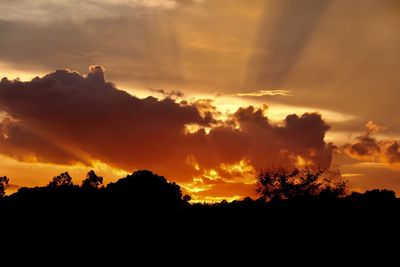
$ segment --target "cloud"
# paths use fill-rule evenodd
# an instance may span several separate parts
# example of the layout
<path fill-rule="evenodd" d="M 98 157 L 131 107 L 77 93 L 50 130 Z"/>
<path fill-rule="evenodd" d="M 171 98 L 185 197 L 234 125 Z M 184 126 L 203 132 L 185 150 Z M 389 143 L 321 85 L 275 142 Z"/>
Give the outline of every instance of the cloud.
<path fill-rule="evenodd" d="M 397 101 L 399 84 L 398 71 L 400 64 L 400 37 L 398 33 L 400 2 L 391 0 L 371 0 L 361 5 L 354 1 L 321 1 L 303 0 L 294 1 L 253 0 L 251 5 L 245 0 L 233 1 L 229 0 L 207 1 L 196 5 L 194 1 L 176 1 L 176 7 L 171 9 L 126 5 L 129 0 L 79 1 L 24 0 L 12 1 L 0 1 L 0 67 L 3 73 L 10 73 L 9 69 L 29 73 L 46 73 L 64 66 L 68 66 L 83 73 L 89 65 L 99 62 L 108 66 L 108 75 L 114 81 L 128 88 L 178 88 L 186 92 L 212 93 L 216 91 L 231 95 L 245 88 L 249 91 L 272 88 L 289 88 L 296 97 L 275 97 L 288 106 L 301 106 L 320 110 L 325 109 L 353 115 L 364 121 L 369 119 L 391 126 L 391 130 L 399 132 L 400 124 Z M 361 94 L 363 102 L 355 102 L 348 99 L 358 99 Z"/>
<path fill-rule="evenodd" d="M 0 150 L 2 154 L 5 154 L 24 162 L 50 162 L 58 164 L 73 164 L 79 162 L 85 164 L 91 164 L 83 155 L 78 155 L 73 151 L 56 142 L 56 140 L 50 140 L 46 133 L 41 133 L 40 129 L 33 129 L 28 127 L 19 121 L 7 117 L 0 122 Z"/>
<path fill-rule="evenodd" d="M 248 65 L 245 87 L 255 89 L 268 87 L 277 88 L 290 88 L 297 97 L 280 98 L 283 103 L 294 105 L 311 106 L 319 109 L 328 109 L 343 113 L 352 114 L 364 121 L 373 120 L 386 125 L 391 125 L 391 129 L 400 133 L 400 120 L 397 105 L 399 82 L 396 72 L 399 68 L 400 51 L 394 47 L 400 47 L 400 35 L 396 34 L 399 23 L 400 2 L 391 0 L 380 1 L 376 0 L 366 1 L 361 4 L 356 1 L 306 0 L 290 1 L 286 0 L 278 1 L 265 1 L 264 15 L 259 26 L 259 33 L 255 40 L 255 48 Z M 357 99 L 363 101 L 348 101 Z M 363 126 L 355 131 L 361 131 Z"/>
<path fill-rule="evenodd" d="M 100 161 L 116 168 L 132 171 L 138 169 L 149 169 L 164 175 L 177 182 L 193 183 L 195 178 L 199 178 L 220 180 L 225 183 L 238 183 L 243 185 L 247 192 L 251 173 L 270 164 L 289 165 L 310 164 L 328 168 L 331 163 L 333 145 L 324 141 L 325 134 L 330 129 L 318 113 L 306 113 L 300 116 L 294 114 L 287 116 L 281 125 L 275 125 L 269 122 L 263 111 L 252 106 L 240 108 L 225 120 L 217 119 L 219 113 L 210 100 L 202 99 L 193 102 L 183 101 L 179 102 L 169 97 L 162 99 L 151 97 L 140 99 L 116 88 L 111 82 L 106 81 L 103 66 L 91 66 L 86 76 L 67 70 L 59 70 L 28 82 L 12 81 L 5 78 L 0 81 L 0 110 L 6 113 L 0 124 L 0 152 L 21 161 L 63 164 L 74 164 L 79 163 L 90 166 L 93 162 Z M 212 192 L 222 192 L 215 183 L 208 187 Z M 196 130 L 189 133 L 185 130 L 188 124 L 197 126 Z"/>
<path fill-rule="evenodd" d="M 51 0 L 39 0 L 35 1 L 21 0 L 16 1 L 1 1 L 0 6 L 0 19 L 11 21 L 28 21 L 36 23 L 49 23 L 54 21 L 67 20 L 72 20 L 76 22 L 82 22 L 92 19 L 117 17 L 121 14 L 123 9 L 127 9 L 136 13 L 143 11 L 155 9 L 160 10 L 172 10 L 182 5 L 197 2 L 189 0 L 121 0 L 117 1 L 113 0 L 81 1 L 77 0 L 59 1 L 55 2 Z M 58 8 L 63 8 L 70 12 L 55 12 Z"/>
<path fill-rule="evenodd" d="M 371 121 L 367 121 L 369 122 L 364 126 L 367 128 L 367 135 L 368 135 L 380 132 L 383 130 L 387 129 L 386 128 L 375 123 Z"/>
<path fill-rule="evenodd" d="M 148 7 L 156 7 L 165 8 L 167 9 L 174 8 L 178 5 L 177 1 L 171 0 L 133 0 L 129 1 L 130 4 Z"/>
<path fill-rule="evenodd" d="M 117 89 L 110 83 L 104 81 L 104 75 L 102 67 L 91 67 L 88 75 L 84 77 L 77 73 L 66 70 L 60 70 L 29 82 L 10 81 L 3 79 L 0 86 L 0 107 L 15 121 L 14 125 L 24 129 L 28 132 L 36 133 L 45 141 L 55 140 L 54 143 L 62 147 L 77 147 L 86 152 L 93 158 L 98 158 L 129 170 L 142 167 L 151 168 L 156 160 L 161 166 L 179 155 L 179 151 L 174 151 L 182 142 L 182 138 L 184 125 L 192 123 L 204 126 L 208 125 L 195 107 L 188 105 L 181 105 L 170 99 L 159 100 L 153 97 L 139 99 Z M 3 127 L 3 133 L 8 134 L 8 138 L 2 140 L 1 146 L 24 150 L 29 155 L 33 153 L 26 145 L 17 141 L 29 140 L 28 136 L 18 138 L 10 131 Z M 60 163 L 44 153 L 49 146 L 41 142 L 34 153 L 35 157 L 49 162 Z M 77 161 L 78 157 L 69 157 L 70 162 Z M 33 145 L 40 142 L 32 141 Z"/>
<path fill-rule="evenodd" d="M 372 135 L 386 128 L 369 121 L 366 125 L 366 131 L 363 135 L 356 137 L 356 142 L 351 144 L 347 144 L 343 146 L 344 152 L 352 158 L 368 162 L 380 163 L 384 163 L 388 166 L 396 168 L 400 166 L 400 145 L 399 141 L 392 139 L 378 139 Z"/>
<path fill-rule="evenodd" d="M 273 96 L 290 96 L 294 95 L 289 90 L 275 89 L 273 90 L 258 90 L 253 92 L 245 93 L 240 93 L 236 94 L 236 96 L 245 97 L 254 97 Z"/>
<path fill-rule="evenodd" d="M 158 89 L 148 88 L 150 91 L 158 93 L 162 95 L 163 96 L 173 97 L 177 97 L 180 98 L 184 96 L 184 93 L 182 91 L 178 90 L 167 91 L 162 89 Z"/>

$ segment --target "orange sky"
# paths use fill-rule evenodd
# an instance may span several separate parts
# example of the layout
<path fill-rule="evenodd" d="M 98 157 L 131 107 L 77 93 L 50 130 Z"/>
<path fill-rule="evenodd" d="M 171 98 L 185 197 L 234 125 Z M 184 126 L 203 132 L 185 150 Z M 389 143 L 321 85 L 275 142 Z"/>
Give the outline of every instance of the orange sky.
<path fill-rule="evenodd" d="M 94 2 L 34 0 L 0 2 L 0 76 L 7 77 L 0 85 L 0 175 L 8 175 L 14 185 L 44 185 L 54 176 L 67 169 L 78 183 L 89 169 L 94 169 L 110 181 L 137 169 L 148 168 L 180 184 L 186 192 L 193 196 L 194 201 L 232 199 L 254 194 L 254 177 L 258 169 L 272 163 L 292 165 L 316 164 L 341 170 L 353 190 L 361 191 L 373 188 L 390 188 L 400 193 L 400 151 L 399 147 L 400 121 L 398 114 L 400 55 L 400 6 L 397 0 L 346 1 L 334 0 L 311 1 L 267 0 L 244 1 L 178 0 L 102 0 Z M 11 82 L 18 77 L 26 83 Z M 56 69 L 67 69 L 76 71 L 60 71 Z M 42 78 L 31 81 L 36 75 Z"/>

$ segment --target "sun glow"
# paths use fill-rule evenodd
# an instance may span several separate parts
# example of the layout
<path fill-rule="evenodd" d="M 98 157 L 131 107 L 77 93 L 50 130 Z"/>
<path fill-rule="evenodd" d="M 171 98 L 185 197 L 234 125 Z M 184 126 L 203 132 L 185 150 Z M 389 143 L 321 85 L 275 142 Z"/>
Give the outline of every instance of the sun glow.
<path fill-rule="evenodd" d="M 200 171 L 200 167 L 198 162 L 196 158 L 192 155 L 188 155 L 190 156 L 187 156 L 186 161 L 187 164 L 193 167 L 196 171 Z"/>
<path fill-rule="evenodd" d="M 13 67 L 4 63 L 0 62 L 1 75 L 0 78 L 1 80 L 3 77 L 7 77 L 7 79 L 11 80 L 18 79 L 22 81 L 30 81 L 34 78 L 38 76 L 42 76 L 46 73 L 43 73 L 45 72 L 39 73 L 36 69 L 35 72 L 21 70 Z"/>
<path fill-rule="evenodd" d="M 233 197 L 230 193 L 230 191 L 220 190 L 215 191 L 219 186 L 224 185 L 228 188 L 232 186 L 253 186 L 256 182 L 256 170 L 251 164 L 250 160 L 244 158 L 238 162 L 230 163 L 221 163 L 220 165 L 213 168 L 209 168 L 203 167 L 193 155 L 187 157 L 186 163 L 192 167 L 196 172 L 191 181 L 181 185 L 184 192 L 190 194 L 192 198 L 191 202 L 195 203 L 202 202 L 219 202 L 223 200 L 231 201 L 241 199 L 246 195 L 235 194 Z"/>
<path fill-rule="evenodd" d="M 212 169 L 208 170 L 204 170 L 203 177 L 204 177 L 211 180 L 216 180 L 221 178 L 219 174 L 216 170 Z"/>
<path fill-rule="evenodd" d="M 241 159 L 238 163 L 230 164 L 228 164 L 222 163 L 220 166 L 221 169 L 231 174 L 242 174 L 246 173 L 251 172 L 251 173 L 255 171 L 253 166 L 251 164 L 250 166 L 250 161 L 245 159 Z"/>
<path fill-rule="evenodd" d="M 193 203 L 218 203 L 225 200 L 225 201 L 230 202 L 237 200 L 239 200 L 244 197 L 238 195 L 233 195 L 235 196 L 225 197 L 206 196 L 197 197 L 199 196 L 197 196 L 193 197 L 191 201 Z"/>
<path fill-rule="evenodd" d="M 299 168 L 303 167 L 312 166 L 314 165 L 314 162 L 310 160 L 306 159 L 303 157 L 299 155 L 291 157 L 293 160 L 296 167 L 301 167 Z"/>
<path fill-rule="evenodd" d="M 193 183 L 195 184 L 186 184 L 181 186 L 190 193 L 194 193 L 194 194 L 205 191 L 209 190 L 212 186 L 213 185 L 208 185 Z M 197 195 L 192 196 L 193 197 Z"/>
<path fill-rule="evenodd" d="M 0 169 L 10 178 L 10 182 L 16 186 L 44 186 L 50 181 L 52 177 L 66 171 L 68 171 L 73 178 L 73 183 L 80 184 L 81 180 L 85 177 L 88 171 L 93 170 L 99 175 L 104 177 L 105 179 L 104 183 L 107 183 L 118 180 L 120 178 L 125 177 L 128 173 L 127 171 L 113 167 L 105 163 L 98 160 L 93 161 L 91 166 L 86 166 L 82 164 L 68 165 L 61 165 L 49 163 L 45 163 L 37 162 L 36 158 L 32 157 L 23 162 L 17 160 L 0 154 Z M 36 172 L 31 172 L 33 168 Z"/>
<path fill-rule="evenodd" d="M 204 130 L 207 134 L 211 131 L 211 127 L 207 127 L 201 126 L 197 124 L 187 124 L 186 126 L 185 124 L 184 133 L 187 134 L 194 134 L 201 130 Z"/>

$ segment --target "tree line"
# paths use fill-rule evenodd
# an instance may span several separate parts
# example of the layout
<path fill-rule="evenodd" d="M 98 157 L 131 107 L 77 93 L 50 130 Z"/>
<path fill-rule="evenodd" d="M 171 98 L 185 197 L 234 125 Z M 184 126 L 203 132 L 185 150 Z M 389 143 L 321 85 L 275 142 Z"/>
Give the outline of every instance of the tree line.
<path fill-rule="evenodd" d="M 116 214 L 131 211 L 136 214 L 192 215 L 190 216 L 205 215 L 249 214 L 265 216 L 269 213 L 292 210 L 311 210 L 321 212 L 343 210 L 399 209 L 400 203 L 393 191 L 376 189 L 361 193 L 349 192 L 346 182 L 342 179 L 339 174 L 328 170 L 305 168 L 269 168 L 258 173 L 256 190 L 260 198 L 254 199 L 247 197 L 241 200 L 231 202 L 223 201 L 219 203 L 190 203 L 191 197 L 183 194 L 179 185 L 147 170 L 140 170 L 107 185 L 103 184 L 103 177 L 99 176 L 93 171 L 89 171 L 80 186 L 73 184 L 72 178 L 67 171 L 56 176 L 45 186 L 39 187 L 20 187 L 17 192 L 7 196 L 5 192 L 9 184 L 9 180 L 6 176 L 0 177 L 0 209 L 11 212 L 23 212 L 54 213 L 77 212 L 94 214 L 99 213 L 104 214 L 108 212 Z"/>

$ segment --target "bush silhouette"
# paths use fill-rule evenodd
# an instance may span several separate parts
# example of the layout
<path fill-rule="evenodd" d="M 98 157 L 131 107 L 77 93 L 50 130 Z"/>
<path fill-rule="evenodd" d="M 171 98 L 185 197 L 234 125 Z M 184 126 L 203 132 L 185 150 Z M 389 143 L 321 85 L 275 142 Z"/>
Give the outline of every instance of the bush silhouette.
<path fill-rule="evenodd" d="M 117 181 L 117 182 L 108 184 L 104 191 L 113 197 L 113 199 L 117 201 L 119 206 L 129 205 L 146 209 L 158 209 L 175 210 L 180 208 L 185 202 L 182 197 L 182 193 L 178 184 L 169 182 L 163 177 L 146 170 L 140 170 L 142 171 L 137 171 L 130 175 Z"/>
<path fill-rule="evenodd" d="M 54 177 L 50 183 L 49 182 L 48 187 L 52 188 L 56 187 L 60 187 L 71 186 L 73 185 L 71 176 L 70 176 L 68 172 L 64 172 L 59 175 Z"/>
<path fill-rule="evenodd" d="M 103 177 L 97 176 L 97 174 L 92 170 L 90 171 L 89 171 L 86 177 L 82 182 L 82 188 L 91 189 L 99 189 L 99 188 L 103 183 Z"/>
<path fill-rule="evenodd" d="M 7 188 L 9 184 L 9 179 L 5 176 L 1 177 L 0 178 L 0 198 L 4 197 L 5 193 L 5 191 Z"/>
<path fill-rule="evenodd" d="M 258 174 L 257 180 L 258 184 L 257 191 L 262 197 L 269 200 L 290 199 L 301 197 L 320 196 L 327 196 L 336 197 L 344 195 L 346 188 L 346 184 L 337 173 L 326 171 L 319 169 L 306 168 L 302 169 L 298 168 L 289 169 L 285 168 L 273 168 L 269 169 L 263 170 Z"/>

